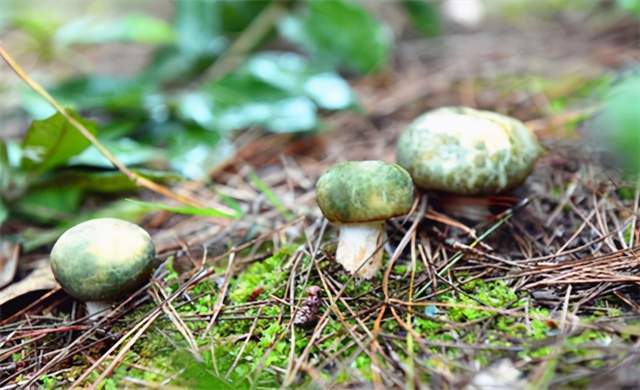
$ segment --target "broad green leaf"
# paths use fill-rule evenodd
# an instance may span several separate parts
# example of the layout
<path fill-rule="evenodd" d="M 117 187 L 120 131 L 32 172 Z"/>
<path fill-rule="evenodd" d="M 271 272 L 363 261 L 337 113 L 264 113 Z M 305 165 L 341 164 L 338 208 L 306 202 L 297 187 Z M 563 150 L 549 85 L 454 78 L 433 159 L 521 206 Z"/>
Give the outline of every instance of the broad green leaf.
<path fill-rule="evenodd" d="M 638 17 L 640 17 L 640 0 L 617 0 L 617 3 L 618 7 Z"/>
<path fill-rule="evenodd" d="M 220 51 L 220 37 L 222 30 L 220 10 L 219 1 L 186 0 L 177 0 L 175 4 L 175 20 L 174 24 L 176 29 L 178 46 L 182 52 L 200 53 L 204 52 L 209 53 Z"/>
<path fill-rule="evenodd" d="M 11 24 L 16 28 L 27 33 L 34 42 L 37 50 L 39 54 L 46 58 L 52 58 L 54 51 L 54 46 L 52 43 L 52 39 L 56 31 L 60 26 L 62 22 L 55 13 L 40 12 L 33 10 L 23 10 L 20 12 L 15 12 L 18 4 L 14 4 L 11 8 L 14 14 L 9 16 Z M 8 1 L 3 1 L 2 4 Z"/>
<path fill-rule="evenodd" d="M 281 89 L 295 95 L 305 95 L 313 99 L 320 108 L 332 110 L 346 109 L 355 103 L 355 96 L 347 82 L 334 72 L 328 72 L 315 69 L 307 59 L 295 53 L 279 52 L 264 52 L 252 56 L 247 62 L 244 69 L 254 77 L 270 85 Z"/>
<path fill-rule="evenodd" d="M 4 225 L 2 224 L 7 220 L 9 213 L 1 198 L 0 200 L 0 226 Z"/>
<path fill-rule="evenodd" d="M 110 20 L 98 20 L 93 17 L 86 17 L 74 20 L 58 29 L 54 38 L 55 42 L 62 45 L 87 44 L 97 44 L 115 42 L 128 42 L 154 44 L 167 44 L 175 41 L 175 35 L 170 25 L 163 20 L 145 14 L 129 14 Z"/>
<path fill-rule="evenodd" d="M 17 143 L 0 140 L 0 200 L 4 199 L 7 201 L 17 198 L 24 192 L 28 185 L 28 179 L 25 173 L 17 169 L 21 156 L 20 146 Z"/>
<path fill-rule="evenodd" d="M 205 87 L 203 94 L 197 99 L 204 99 L 200 106 L 204 108 L 209 107 L 210 113 L 193 116 L 193 111 L 183 108 L 179 110 L 182 115 L 183 119 L 194 120 L 207 129 L 220 131 L 224 134 L 232 130 L 255 126 L 261 126 L 273 132 L 290 132 L 309 131 L 317 126 L 316 107 L 312 100 L 305 96 L 297 96 L 270 85 L 256 78 L 252 75 L 241 71 L 232 74 L 217 82 Z M 181 103 L 181 107 L 189 106 L 193 101 L 193 97 L 189 97 L 189 104 Z M 198 118 L 211 118 L 205 122 Z"/>
<path fill-rule="evenodd" d="M 37 189 L 44 188 L 71 188 L 81 190 L 85 192 L 110 193 L 117 193 L 137 190 L 139 187 L 127 177 L 119 171 L 95 171 L 73 170 L 64 170 L 48 178 L 41 180 L 33 186 Z M 181 177 L 174 173 L 170 172 L 145 169 L 132 169 L 133 172 L 154 181 L 163 183 L 180 181 Z"/>
<path fill-rule="evenodd" d="M 171 168 L 188 178 L 194 180 L 207 180 L 211 171 L 233 155 L 234 149 L 233 143 L 226 139 L 221 137 L 217 132 L 206 130 L 196 127 L 183 128 L 178 131 L 174 132 L 174 136 L 170 138 L 168 154 Z"/>
<path fill-rule="evenodd" d="M 348 69 L 362 73 L 366 73 L 377 70 L 384 66 L 387 61 L 391 43 L 391 35 L 389 29 L 376 20 L 355 2 L 344 0 L 325 0 L 323 1 L 306 1 L 307 7 L 301 12 L 283 19 L 279 25 L 279 31 L 286 39 L 300 46 L 322 64 L 344 66 Z"/>
<path fill-rule="evenodd" d="M 235 0 L 178 0 L 175 4 L 175 26 L 178 37 L 178 45 L 182 52 L 217 52 L 221 49 L 219 45 L 226 45 L 225 35 L 236 35 L 247 28 L 271 1 L 266 0 L 239 1 Z"/>
<path fill-rule="evenodd" d="M 106 217 L 122 219 L 133 222 L 137 222 L 148 212 L 148 208 L 125 200 L 119 200 L 106 205 L 97 210 L 89 211 L 83 213 L 68 222 L 65 222 L 54 228 L 44 230 L 31 228 L 25 229 L 22 233 L 19 238 L 23 245 L 25 252 L 30 252 L 44 245 L 47 245 L 53 242 L 67 229 L 75 225 L 90 219 L 97 218 L 104 218 Z"/>
<path fill-rule="evenodd" d="M 640 174 L 640 129 L 640 112 L 637 105 L 640 100 L 640 75 L 632 75 L 624 78 L 612 89 L 606 98 L 604 110 L 601 115 L 601 130 L 606 131 L 605 138 L 613 155 L 620 158 L 626 171 L 630 174 L 635 175 Z"/>
<path fill-rule="evenodd" d="M 21 103 L 22 108 L 27 112 L 29 117 L 38 120 L 43 120 L 56 114 L 56 109 L 42 98 L 30 88 L 25 85 L 19 87 L 20 91 Z"/>
<path fill-rule="evenodd" d="M 132 112 L 142 109 L 145 96 L 155 92 L 157 87 L 139 78 L 130 79 L 96 75 L 92 75 L 68 79 L 51 90 L 52 95 L 58 99 L 64 104 L 80 109 L 94 108 Z"/>
<path fill-rule="evenodd" d="M 440 23 L 440 12 L 438 4 L 434 2 L 426 0 L 402 0 L 401 4 L 404 8 L 414 27 L 422 34 L 429 37 L 439 35 L 441 26 Z"/>
<path fill-rule="evenodd" d="M 306 80 L 303 87 L 306 95 L 313 99 L 319 107 L 329 110 L 339 110 L 348 108 L 356 104 L 356 97 L 348 83 L 338 75 L 332 72 L 326 72 L 313 75 Z"/>
<path fill-rule="evenodd" d="M 218 218 L 237 219 L 242 216 L 236 213 L 232 213 L 212 208 L 204 208 L 184 206 L 173 206 L 156 202 L 147 202 L 130 199 L 128 201 L 138 205 L 144 207 L 148 210 L 163 211 L 167 211 L 178 214 L 189 215 Z"/>
<path fill-rule="evenodd" d="M 59 113 L 56 114 L 44 120 L 34 120 L 28 130 L 22 142 L 22 156 L 21 167 L 28 171 L 41 173 L 64 164 L 72 157 L 84 151 L 91 143 Z M 77 114 L 70 112 L 73 117 L 79 121 L 90 131 L 95 134 L 97 129 L 94 123 L 83 119 Z"/>
<path fill-rule="evenodd" d="M 215 2 L 221 7 L 223 33 L 236 35 L 235 34 L 246 29 L 255 19 L 273 0 L 254 0 L 248 1 L 226 0 L 219 0 Z"/>
<path fill-rule="evenodd" d="M 78 189 L 66 187 L 68 188 L 50 188 L 31 191 L 16 202 L 12 204 L 12 209 L 14 213 L 30 219 L 28 220 L 44 223 L 55 221 L 62 221 L 71 219 L 79 208 L 82 196 L 82 191 Z"/>
<path fill-rule="evenodd" d="M 119 138 L 111 140 L 101 140 L 102 143 L 119 161 L 128 166 L 139 165 L 155 161 L 161 161 L 165 158 L 163 150 L 149 146 L 136 141 L 130 138 Z M 111 162 L 102 155 L 95 146 L 91 145 L 80 154 L 70 159 L 69 164 L 70 166 L 80 165 L 104 168 L 113 168 Z"/>
<path fill-rule="evenodd" d="M 218 54 L 223 51 L 225 46 L 223 41 L 219 40 L 215 40 L 208 51 L 184 51 L 178 46 L 173 45 L 169 46 L 161 47 L 154 53 L 150 62 L 146 69 L 140 75 L 140 79 L 156 85 L 179 84 L 184 83 L 190 80 L 194 77 L 199 76 L 212 64 Z"/>
<path fill-rule="evenodd" d="M 11 168 L 9 162 L 9 157 L 7 147 L 5 142 L 0 138 L 0 198 L 9 186 L 10 181 L 11 177 Z"/>

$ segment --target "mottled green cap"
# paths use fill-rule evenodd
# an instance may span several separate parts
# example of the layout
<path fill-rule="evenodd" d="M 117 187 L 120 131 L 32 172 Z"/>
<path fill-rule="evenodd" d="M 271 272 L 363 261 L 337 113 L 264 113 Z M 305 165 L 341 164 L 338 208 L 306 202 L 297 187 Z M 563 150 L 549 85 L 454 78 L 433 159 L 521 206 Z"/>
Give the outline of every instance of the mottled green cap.
<path fill-rule="evenodd" d="M 155 248 L 149 234 L 139 226 L 126 221 L 110 218 L 100 218 L 81 223 L 66 231 L 55 244 L 50 256 L 52 272 L 67 293 L 82 301 L 113 301 L 122 298 L 138 289 L 148 281 L 154 267 Z"/>
<path fill-rule="evenodd" d="M 483 195 L 494 194 L 515 187 L 523 182 L 530 173 L 542 149 L 533 133 L 521 122 L 513 118 L 491 112 L 462 107 L 445 107 L 428 112 L 417 118 L 400 136 L 397 146 L 397 162 L 410 173 L 416 185 L 424 190 L 435 190 L 464 195 Z"/>
<path fill-rule="evenodd" d="M 377 161 L 353 161 L 338 164 L 332 167 L 320 177 L 316 185 L 316 192 L 317 202 L 325 217 L 330 221 L 336 223 L 356 223 L 380 221 L 396 216 L 404 215 L 410 211 L 414 197 L 414 185 L 408 172 L 398 165 Z"/>

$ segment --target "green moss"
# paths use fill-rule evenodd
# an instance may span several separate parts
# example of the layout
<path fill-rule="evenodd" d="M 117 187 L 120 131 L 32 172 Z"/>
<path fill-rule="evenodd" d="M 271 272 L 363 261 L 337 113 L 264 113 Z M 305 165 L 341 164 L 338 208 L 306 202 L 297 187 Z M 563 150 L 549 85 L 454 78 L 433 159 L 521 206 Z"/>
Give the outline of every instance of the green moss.
<path fill-rule="evenodd" d="M 364 380 L 369 381 L 373 380 L 372 368 L 371 370 L 372 364 L 371 359 L 366 353 L 362 353 L 356 357 L 354 364 L 362 376 Z"/>
<path fill-rule="evenodd" d="M 270 257 L 263 261 L 255 263 L 250 266 L 239 275 L 231 284 L 231 290 L 229 294 L 230 300 L 235 303 L 245 303 L 247 299 L 258 291 L 263 290 L 253 300 L 262 299 L 269 296 L 269 294 L 277 294 L 278 290 L 283 286 L 287 276 L 286 272 L 282 269 L 285 259 L 293 254 L 299 246 L 296 245 L 287 245 Z"/>
<path fill-rule="evenodd" d="M 52 390 L 58 387 L 57 385 L 58 381 L 54 377 L 47 375 L 43 375 L 45 376 L 40 377 L 39 381 L 40 383 L 40 387 L 44 389 L 51 390 Z"/>
<path fill-rule="evenodd" d="M 446 302 L 471 306 L 474 307 L 456 307 L 449 309 L 448 314 L 451 321 L 460 322 L 472 321 L 491 316 L 496 314 L 493 312 L 480 309 L 475 307 L 482 305 L 494 308 L 507 308 L 510 306 L 519 306 L 518 298 L 515 292 L 503 280 L 487 283 L 481 280 L 475 280 L 464 285 L 461 289 L 467 293 L 455 296 L 451 295 L 445 295 L 443 299 Z"/>

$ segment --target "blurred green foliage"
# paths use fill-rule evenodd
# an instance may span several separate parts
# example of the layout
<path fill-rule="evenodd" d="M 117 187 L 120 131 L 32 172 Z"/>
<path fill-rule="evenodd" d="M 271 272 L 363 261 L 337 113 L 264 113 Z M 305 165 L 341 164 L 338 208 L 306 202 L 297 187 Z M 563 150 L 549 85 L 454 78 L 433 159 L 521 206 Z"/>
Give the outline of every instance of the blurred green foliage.
<path fill-rule="evenodd" d="M 276 133 L 309 132 L 319 127 L 319 111 L 348 109 L 358 106 L 356 96 L 338 71 L 365 73 L 380 70 L 385 66 L 391 43 L 389 30 L 356 2 L 344 0 L 281 2 L 269 1 L 179 0 L 174 3 L 174 18 L 172 23 L 139 11 L 110 15 L 97 14 L 68 20 L 59 12 L 46 13 L 22 3 L 9 0 L 1 6 L 0 27 L 21 31 L 29 37 L 28 50 L 35 51 L 45 60 L 65 58 L 72 61 L 85 46 L 115 43 L 152 45 L 154 49 L 146 65 L 134 75 L 80 74 L 46 87 L 60 103 L 89 118 L 96 118 L 97 122 L 85 120 L 75 114 L 118 159 L 140 174 L 158 181 L 174 181 L 179 179 L 171 170 L 188 179 L 207 180 L 210 171 L 234 153 L 232 138 L 238 130 L 255 126 Z M 34 121 L 21 142 L 0 140 L 0 225 L 10 214 L 33 222 L 58 225 L 68 223 L 79 210 L 86 194 L 134 191 L 134 185 L 120 173 L 59 114 L 31 90 L 23 87 L 22 107 Z M 269 7 L 282 7 L 282 15 L 265 35 L 258 37 L 241 62 L 220 77 L 210 77 L 208 70 L 247 29 L 251 27 Z M 292 51 L 259 50 L 273 42 L 280 48 L 285 41 Z M 296 47 L 307 55 L 295 53 Z M 137 204 L 148 209 L 150 205 Z"/>
<path fill-rule="evenodd" d="M 605 97 L 603 109 L 597 121 L 598 130 L 604 133 L 602 137 L 609 148 L 612 156 L 616 157 L 622 165 L 626 174 L 637 177 L 640 173 L 640 112 L 638 108 L 640 100 L 640 74 L 636 73 L 622 76 Z"/>
<path fill-rule="evenodd" d="M 389 52 L 391 41 L 391 35 L 387 28 L 372 17 L 357 3 L 345 0 L 325 0 L 321 1 L 307 1 L 308 6 L 294 13 L 283 19 L 279 26 L 280 33 L 290 41 L 297 44 L 313 57 L 317 63 L 327 66 L 344 66 L 350 70 L 363 73 L 378 70 L 385 64 Z"/>
<path fill-rule="evenodd" d="M 425 36 L 434 36 L 439 34 L 441 29 L 440 20 L 440 12 L 435 2 L 430 2 L 418 0 L 402 0 L 401 4 L 405 9 L 409 18 L 416 29 Z"/>
<path fill-rule="evenodd" d="M 636 17 L 640 17 L 640 0 L 617 0 L 616 3 L 619 8 L 636 16 Z"/>

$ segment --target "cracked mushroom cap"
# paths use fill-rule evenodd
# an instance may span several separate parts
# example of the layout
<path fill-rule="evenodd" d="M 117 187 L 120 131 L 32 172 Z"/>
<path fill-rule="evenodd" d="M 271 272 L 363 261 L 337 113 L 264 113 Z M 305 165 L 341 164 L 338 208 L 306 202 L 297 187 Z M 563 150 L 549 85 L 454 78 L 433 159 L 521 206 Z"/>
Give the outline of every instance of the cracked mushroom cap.
<path fill-rule="evenodd" d="M 130 222 L 112 218 L 99 218 L 80 223 L 65 232 L 54 245 L 51 254 L 51 267 L 56 279 L 70 295 L 82 301 L 112 301 L 122 298 L 138 289 L 147 282 L 154 268 L 155 248 L 149 235 L 144 229 Z"/>
<path fill-rule="evenodd" d="M 491 112 L 462 107 L 445 107 L 425 113 L 412 122 L 399 138 L 397 146 L 397 162 L 410 173 L 416 185 L 424 190 L 434 190 L 463 195 L 483 195 L 494 194 L 515 187 L 523 182 L 531 172 L 542 149 L 533 133 L 521 122 L 513 118 Z"/>
<path fill-rule="evenodd" d="M 410 211 L 414 197 L 414 186 L 411 178 L 407 171 L 398 165 L 379 161 L 352 161 L 338 164 L 332 167 L 320 177 L 316 185 L 316 192 L 317 202 L 325 217 L 330 221 L 336 223 L 360 223 L 382 221 L 397 216 L 404 215 Z"/>

